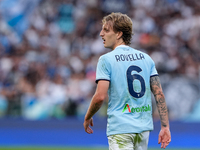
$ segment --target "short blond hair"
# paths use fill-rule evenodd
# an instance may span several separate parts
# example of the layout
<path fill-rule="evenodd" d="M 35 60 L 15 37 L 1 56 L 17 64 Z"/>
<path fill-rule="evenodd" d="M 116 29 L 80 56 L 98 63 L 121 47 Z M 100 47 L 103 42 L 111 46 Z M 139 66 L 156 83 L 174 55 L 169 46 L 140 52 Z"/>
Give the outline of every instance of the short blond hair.
<path fill-rule="evenodd" d="M 111 21 L 113 30 L 116 33 L 121 31 L 123 33 L 122 38 L 126 45 L 130 45 L 131 43 L 131 39 L 133 34 L 132 31 L 132 21 L 126 14 L 118 13 L 112 13 L 108 15 L 103 18 L 102 23 L 104 24 L 109 22 L 110 21 Z"/>

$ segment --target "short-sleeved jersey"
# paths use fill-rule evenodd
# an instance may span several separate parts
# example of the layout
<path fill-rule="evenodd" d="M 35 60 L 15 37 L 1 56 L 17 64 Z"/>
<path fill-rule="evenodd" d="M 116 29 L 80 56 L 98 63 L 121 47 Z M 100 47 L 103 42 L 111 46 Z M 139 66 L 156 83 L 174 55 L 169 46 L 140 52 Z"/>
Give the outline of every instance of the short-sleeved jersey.
<path fill-rule="evenodd" d="M 158 75 L 155 65 L 154 61 L 150 57 L 150 56 L 140 51 L 134 49 L 128 46 L 120 45 L 110 52 L 101 56 L 98 61 L 96 75 L 96 83 L 100 80 L 108 80 L 110 83 L 108 91 L 108 95 L 109 97 L 107 113 L 108 117 L 107 124 L 107 136 L 116 134 L 131 133 L 140 133 L 146 131 L 153 130 L 152 107 L 151 97 L 150 82 L 150 77 L 153 76 Z"/>

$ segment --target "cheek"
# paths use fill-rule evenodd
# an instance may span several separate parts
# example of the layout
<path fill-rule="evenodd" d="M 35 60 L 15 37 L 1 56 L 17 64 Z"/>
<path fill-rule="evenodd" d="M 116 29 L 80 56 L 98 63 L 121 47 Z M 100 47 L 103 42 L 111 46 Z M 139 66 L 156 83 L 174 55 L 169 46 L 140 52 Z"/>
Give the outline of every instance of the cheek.
<path fill-rule="evenodd" d="M 110 41 L 113 41 L 113 43 L 116 39 L 116 37 L 112 35 L 112 36 L 109 37 Z"/>

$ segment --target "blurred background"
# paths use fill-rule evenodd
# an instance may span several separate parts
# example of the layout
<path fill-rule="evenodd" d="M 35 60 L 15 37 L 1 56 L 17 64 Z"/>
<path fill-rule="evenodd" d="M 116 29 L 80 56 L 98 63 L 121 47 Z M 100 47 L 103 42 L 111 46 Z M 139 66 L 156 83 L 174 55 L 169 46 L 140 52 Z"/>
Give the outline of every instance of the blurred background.
<path fill-rule="evenodd" d="M 131 42 L 131 47 L 142 51 L 150 55 L 155 62 L 162 84 L 166 99 L 173 131 L 180 131 L 194 135 L 200 132 L 200 124 L 200 0 L 55 0 L 0 0 L 0 119 L 0 132 L 8 136 L 0 138 L 0 145 L 36 144 L 33 142 L 29 143 L 33 137 L 25 142 L 20 143 L 17 134 L 27 137 L 21 131 L 25 132 L 24 128 L 33 129 L 28 132 L 30 133 L 36 129 L 45 129 L 47 125 L 51 130 L 58 128 L 66 129 L 66 134 L 72 128 L 76 131 L 82 130 L 76 134 L 83 132 L 82 122 L 87 109 L 96 87 L 95 78 L 96 66 L 99 56 L 111 50 L 103 48 L 102 40 L 99 34 L 102 26 L 101 21 L 104 16 L 112 12 L 120 12 L 125 13 L 132 18 L 134 35 Z M 98 123 L 99 134 L 105 131 L 107 102 L 103 106 L 95 116 Z M 159 124 L 159 117 L 156 108 L 155 102 L 153 99 L 153 114 L 155 125 Z M 75 145 L 80 142 L 64 141 L 56 144 Z M 107 145 L 107 141 L 105 133 L 102 135 L 103 141 L 95 144 L 103 145 Z M 90 145 L 91 142 L 81 142 L 83 145 Z M 195 143 L 200 140 L 199 136 L 195 138 Z M 45 130 L 37 131 L 38 135 Z M 175 148 L 181 145 L 174 143 Z M 59 133 L 66 138 L 64 132 Z M 157 132 L 155 140 L 157 144 Z M 52 137 L 48 135 L 42 138 Z M 83 133 L 82 137 L 88 136 Z M 35 142 L 39 145 L 44 143 Z M 16 138 L 11 134 L 15 133 Z"/>

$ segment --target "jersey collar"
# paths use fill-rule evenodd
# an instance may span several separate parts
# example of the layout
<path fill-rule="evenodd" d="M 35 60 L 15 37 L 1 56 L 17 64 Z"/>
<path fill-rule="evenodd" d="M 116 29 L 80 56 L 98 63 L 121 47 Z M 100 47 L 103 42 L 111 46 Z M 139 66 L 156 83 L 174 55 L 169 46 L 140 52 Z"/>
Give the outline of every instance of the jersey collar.
<path fill-rule="evenodd" d="M 122 47 L 126 48 L 130 47 L 127 45 L 120 45 L 118 46 L 114 49 L 118 48 L 122 48 Z"/>

